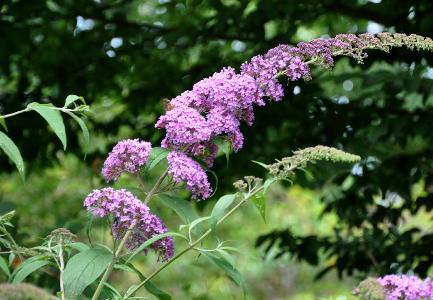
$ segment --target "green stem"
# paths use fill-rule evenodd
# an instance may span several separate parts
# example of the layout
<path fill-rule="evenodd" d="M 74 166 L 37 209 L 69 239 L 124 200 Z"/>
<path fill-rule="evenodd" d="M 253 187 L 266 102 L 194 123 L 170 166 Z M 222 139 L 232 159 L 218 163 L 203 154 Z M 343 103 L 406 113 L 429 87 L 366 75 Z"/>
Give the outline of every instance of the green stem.
<path fill-rule="evenodd" d="M 97 300 L 101 293 L 104 286 L 112 272 L 116 263 L 121 255 L 121 253 L 126 242 L 130 235 L 131 235 L 132 231 L 136 225 L 136 222 L 133 222 L 129 227 L 126 232 L 115 252 L 109 265 L 105 271 L 97 287 L 93 296 L 92 295 L 92 300 Z M 157 191 L 159 187 L 168 173 L 168 168 L 160 177 L 155 184 L 152 189 L 147 195 L 144 201 L 145 203 L 149 202 L 152 197 Z"/>
<path fill-rule="evenodd" d="M 165 178 L 168 174 L 168 169 L 166 169 L 162 175 L 159 178 L 152 189 L 147 195 L 144 201 L 146 204 L 150 201 L 152 197 L 157 191 L 160 186 Z"/>
<path fill-rule="evenodd" d="M 0 115 L 0 119 L 4 119 L 21 114 L 27 112 L 31 111 L 33 109 L 27 108 L 8 114 L 4 115 Z M 64 112 L 77 112 L 81 111 L 80 108 L 70 109 L 52 106 L 53 107 L 49 106 L 50 109 L 57 110 Z"/>
<path fill-rule="evenodd" d="M 140 289 L 149 281 L 167 267 L 188 251 L 192 249 L 204 239 L 212 232 L 212 229 L 208 229 L 205 233 L 187 247 L 182 250 L 173 257 L 168 261 L 148 276 L 147 275 L 146 279 L 139 284 L 125 295 L 124 299 L 127 299 L 132 296 Z M 218 226 L 221 223 L 231 215 L 244 203 L 253 196 L 259 192 L 263 190 L 263 186 L 261 186 L 254 190 L 238 203 L 221 218 L 217 223 Z"/>
<path fill-rule="evenodd" d="M 5 119 L 19 114 L 24 113 L 28 111 L 31 111 L 29 110 L 31 109 L 27 108 L 16 112 L 5 115 L 1 115 L 0 118 L 1 119 Z"/>

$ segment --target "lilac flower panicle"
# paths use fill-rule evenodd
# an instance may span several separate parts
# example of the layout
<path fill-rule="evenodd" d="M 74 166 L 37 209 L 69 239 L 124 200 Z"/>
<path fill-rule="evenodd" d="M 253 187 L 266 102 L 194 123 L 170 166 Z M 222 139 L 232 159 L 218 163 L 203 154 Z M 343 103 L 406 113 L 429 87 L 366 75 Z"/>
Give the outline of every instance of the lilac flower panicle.
<path fill-rule="evenodd" d="M 423 280 L 413 275 L 387 275 L 376 280 L 382 285 L 385 290 L 386 300 L 414 300 L 429 299 L 433 299 L 433 281 L 429 278 Z"/>
<path fill-rule="evenodd" d="M 168 170 L 169 173 L 173 178 L 176 183 L 186 182 L 186 187 L 192 194 L 193 198 L 198 199 L 204 199 L 209 197 L 212 192 L 206 173 L 198 162 L 197 162 L 184 153 L 179 151 L 173 151 L 168 154 L 167 158 L 169 167 Z"/>
<path fill-rule="evenodd" d="M 123 172 L 133 174 L 139 172 L 140 168 L 145 164 L 149 156 L 151 149 L 151 145 L 149 142 L 141 141 L 138 139 L 129 139 L 120 141 L 116 144 L 106 159 L 102 170 L 102 174 L 106 181 L 116 181 Z"/>
<path fill-rule="evenodd" d="M 108 187 L 109 188 L 96 189 L 85 198 L 84 205 L 94 216 L 103 217 L 111 215 L 115 218 L 112 227 L 112 232 L 115 239 L 120 240 L 123 238 L 127 230 L 132 223 L 136 221 L 136 225 L 126 243 L 127 248 L 131 251 L 135 250 L 143 243 L 154 236 L 167 232 L 167 229 L 159 218 L 151 213 L 148 207 L 131 193 L 123 189 L 118 190 Z M 160 259 L 166 261 L 173 256 L 174 250 L 173 238 L 166 237 L 153 243 L 150 247 L 158 254 Z M 147 248 L 143 251 L 147 255 Z"/>
<path fill-rule="evenodd" d="M 321 38 L 306 42 L 299 43 L 295 46 L 285 45 L 280 45 L 263 54 L 253 57 L 250 61 L 243 63 L 238 74 L 232 67 L 227 67 L 196 83 L 193 88 L 172 99 L 169 104 L 170 108 L 165 115 L 161 116 L 155 126 L 166 130 L 166 135 L 162 142 L 162 146 L 178 153 L 171 156 L 172 161 L 180 162 L 179 152 L 205 161 L 211 167 L 215 158 L 215 139 L 222 137 L 229 141 L 235 153 L 243 147 L 244 138 L 240 128 L 242 122 L 252 126 L 254 119 L 254 105 L 261 106 L 266 104 L 266 100 L 281 101 L 285 95 L 283 85 L 277 80 L 281 76 L 285 76 L 291 81 L 302 79 L 307 80 L 311 79 L 310 65 L 316 65 L 330 69 L 334 64 L 334 56 L 341 55 L 349 56 L 361 63 L 366 56 L 365 49 L 375 49 L 386 51 L 395 46 L 406 46 L 411 49 L 433 50 L 433 43 L 431 39 L 415 35 L 393 34 L 385 33 L 374 35 L 366 33 L 361 35 L 347 34 L 340 34 L 333 38 Z M 181 170 L 197 170 L 199 175 L 193 180 L 193 175 L 180 174 L 174 163 L 170 173 L 176 176 L 176 181 L 186 181 L 190 190 L 194 190 L 193 194 L 201 199 L 209 195 L 204 173 L 202 168 L 186 167 Z M 198 184 L 197 178 L 201 178 L 200 189 L 192 188 Z"/>

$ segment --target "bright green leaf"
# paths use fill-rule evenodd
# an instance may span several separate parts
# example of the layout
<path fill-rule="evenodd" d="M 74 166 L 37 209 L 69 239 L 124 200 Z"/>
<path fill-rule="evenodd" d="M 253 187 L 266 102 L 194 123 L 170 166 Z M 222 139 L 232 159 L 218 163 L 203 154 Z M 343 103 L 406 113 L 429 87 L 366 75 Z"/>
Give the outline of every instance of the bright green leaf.
<path fill-rule="evenodd" d="M 264 195 L 261 193 L 255 195 L 250 199 L 258 210 L 264 221 L 265 223 L 266 221 L 266 201 Z"/>
<path fill-rule="evenodd" d="M 90 143 L 90 136 L 89 131 L 84 121 L 76 115 L 71 112 L 67 111 L 64 112 L 66 113 L 72 117 L 78 124 L 80 127 L 83 135 L 84 145 L 84 152 L 86 156 Z"/>
<path fill-rule="evenodd" d="M 84 104 L 86 104 L 83 97 L 75 95 L 68 95 L 65 101 L 64 107 L 66 108 L 67 107 L 73 103 L 79 100 Z"/>
<path fill-rule="evenodd" d="M 127 264 L 130 261 L 137 255 L 152 244 L 157 241 L 163 238 L 171 236 L 175 236 L 180 237 L 186 240 L 188 240 L 185 236 L 179 233 L 173 232 L 165 232 L 167 233 L 160 234 L 153 237 L 147 240 L 138 247 L 129 257 L 126 261 Z"/>
<path fill-rule="evenodd" d="M 43 117 L 47 122 L 53 130 L 62 143 L 65 151 L 67 144 L 66 132 L 62 117 L 59 111 L 52 109 L 54 106 L 47 104 L 42 104 L 34 102 L 28 105 L 27 107 L 35 111 Z"/>
<path fill-rule="evenodd" d="M 274 177 L 266 179 L 263 186 L 264 188 L 264 193 L 265 195 L 267 191 L 272 184 L 278 180 L 277 178 Z"/>
<path fill-rule="evenodd" d="M 24 179 L 24 175 L 25 171 L 24 164 L 22 157 L 19 150 L 15 144 L 7 135 L 2 132 L 0 132 L 0 147 L 12 161 L 16 166 L 22 178 Z"/>
<path fill-rule="evenodd" d="M 113 255 L 105 249 L 97 248 L 93 248 L 82 252 L 78 253 L 69 260 L 64 271 L 64 276 L 65 294 L 67 298 L 75 299 L 81 295 L 85 288 L 95 281 L 106 269 L 110 263 Z"/>
<path fill-rule="evenodd" d="M 211 216 L 215 217 L 217 221 L 222 217 L 227 209 L 233 202 L 236 198 L 236 194 L 227 194 L 229 195 L 225 195 L 220 198 L 215 205 L 211 213 Z"/>
<path fill-rule="evenodd" d="M 0 255 L 0 268 L 9 278 L 11 274 L 9 269 L 7 261 L 2 257 Z"/>
<path fill-rule="evenodd" d="M 16 284 L 21 282 L 29 275 L 39 269 L 49 264 L 51 262 L 47 260 L 34 260 L 36 261 L 25 260 L 20 266 L 15 273 L 14 277 L 13 275 L 12 283 Z"/>
<path fill-rule="evenodd" d="M 152 148 L 151 152 L 148 159 L 147 170 L 149 171 L 153 169 L 155 167 L 164 159 L 165 159 L 169 152 L 166 148 L 158 147 L 154 147 L 156 148 Z"/>

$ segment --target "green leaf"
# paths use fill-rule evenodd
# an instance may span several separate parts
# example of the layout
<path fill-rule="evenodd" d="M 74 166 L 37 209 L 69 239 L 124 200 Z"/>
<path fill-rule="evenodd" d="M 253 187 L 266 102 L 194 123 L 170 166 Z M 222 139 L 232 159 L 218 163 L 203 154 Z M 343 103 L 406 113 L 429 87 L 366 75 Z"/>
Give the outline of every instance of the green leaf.
<path fill-rule="evenodd" d="M 12 161 L 16 166 L 22 178 L 24 179 L 24 175 L 25 171 L 24 164 L 22 157 L 19 150 L 15 144 L 7 135 L 0 131 L 0 147 Z"/>
<path fill-rule="evenodd" d="M 229 195 L 225 195 L 220 198 L 215 205 L 211 213 L 211 216 L 216 218 L 215 219 L 218 221 L 224 214 L 227 209 L 233 202 L 236 198 L 236 194 L 227 194 Z"/>
<path fill-rule="evenodd" d="M 255 195 L 250 199 L 258 210 L 264 221 L 266 224 L 266 201 L 264 195 L 261 193 Z"/>
<path fill-rule="evenodd" d="M 113 294 L 113 296 L 119 297 L 116 299 L 121 299 L 121 295 L 116 289 L 116 288 L 111 285 L 107 282 L 104 282 L 104 286 L 106 286 Z"/>
<path fill-rule="evenodd" d="M 84 145 L 84 152 L 86 156 L 90 143 L 90 136 L 89 131 L 84 121 L 76 115 L 74 113 L 67 111 L 64 112 L 66 113 L 72 117 L 78 124 L 80 127 L 83 135 Z"/>
<path fill-rule="evenodd" d="M 140 245 L 129 257 L 126 261 L 127 264 L 130 260 L 131 260 L 138 254 L 155 242 L 163 238 L 171 236 L 175 236 L 180 237 L 186 240 L 188 240 L 185 236 L 179 233 L 173 232 L 165 232 L 167 233 L 160 234 L 153 237 L 149 239 Z"/>
<path fill-rule="evenodd" d="M 206 216 L 197 219 L 190 223 L 188 231 L 189 231 L 189 236 L 191 236 L 191 232 L 200 232 L 202 231 L 201 227 L 199 230 L 194 230 L 197 226 L 203 222 L 212 218 L 212 216 Z"/>
<path fill-rule="evenodd" d="M 87 245 L 81 242 L 75 242 L 68 245 L 68 246 L 72 248 L 73 249 L 77 250 L 78 252 L 82 252 L 87 250 L 91 248 Z"/>
<path fill-rule="evenodd" d="M 263 186 L 264 188 L 264 193 L 265 195 L 267 191 L 272 184 L 278 180 L 277 178 L 274 177 L 266 179 Z"/>
<path fill-rule="evenodd" d="M 156 297 L 161 300 L 171 300 L 171 296 L 167 293 L 163 291 L 158 288 L 152 283 L 149 281 L 144 284 L 145 289 L 150 293 Z M 116 264 L 114 268 L 124 270 L 135 274 L 139 277 L 140 281 L 142 281 L 146 280 L 146 277 L 137 269 L 130 263 L 125 263 L 121 264 Z"/>
<path fill-rule="evenodd" d="M 177 197 L 173 195 L 164 194 L 160 194 L 159 196 L 158 194 L 159 201 L 168 207 L 175 211 L 175 212 L 181 219 L 185 224 L 189 224 L 200 217 L 196 212 L 193 207 L 191 203 L 179 197 Z"/>
<path fill-rule="evenodd" d="M 236 284 L 242 287 L 244 294 L 244 298 L 246 294 L 246 285 L 244 280 L 241 274 L 228 262 L 220 257 L 216 256 L 216 255 L 206 251 L 201 251 L 201 253 L 205 256 L 213 263 L 224 271 L 229 278 L 233 280 Z"/>
<path fill-rule="evenodd" d="M 84 98 L 80 96 L 74 95 L 68 95 L 65 101 L 64 108 L 65 106 L 65 108 L 69 106 L 73 103 L 79 100 L 84 104 L 86 104 Z"/>
<path fill-rule="evenodd" d="M 0 115 L 0 124 L 7 132 L 8 130 L 5 119 Z"/>
<path fill-rule="evenodd" d="M 7 260 L 0 256 L 0 268 L 9 278 L 11 275 L 8 265 Z"/>
<path fill-rule="evenodd" d="M 85 288 L 95 281 L 106 269 L 112 260 L 112 254 L 105 249 L 101 248 L 91 248 L 91 249 L 78 253 L 69 260 L 64 271 L 64 279 L 65 293 L 66 297 L 74 299 L 81 295 Z"/>
<path fill-rule="evenodd" d="M 218 149 L 222 151 L 226 158 L 226 162 L 228 168 L 229 165 L 229 160 L 231 152 L 232 149 L 231 144 L 226 138 L 216 138 L 215 140 L 214 138 L 214 142 L 218 147 Z"/>
<path fill-rule="evenodd" d="M 34 102 L 28 105 L 27 107 L 35 111 L 43 117 L 47 122 L 53 130 L 62 143 L 65 151 L 67 144 L 66 132 L 62 117 L 59 111 L 52 109 L 54 106 L 50 104 L 42 104 Z"/>
<path fill-rule="evenodd" d="M 16 284 L 21 282 L 29 275 L 39 269 L 51 263 L 47 260 L 39 260 L 31 261 L 31 259 L 30 259 L 23 262 L 16 271 L 14 277 L 13 275 L 12 283 Z"/>
<path fill-rule="evenodd" d="M 252 162 L 261 166 L 266 169 L 268 169 L 268 165 L 264 163 L 257 161 L 252 160 Z"/>
<path fill-rule="evenodd" d="M 158 147 L 154 147 L 156 148 L 152 148 L 151 153 L 150 153 L 147 165 L 147 170 L 149 171 L 151 170 L 159 164 L 162 160 L 166 158 L 169 152 L 166 148 Z"/>
<path fill-rule="evenodd" d="M 225 259 L 234 269 L 235 265 L 235 261 L 234 257 L 224 250 L 220 248 L 218 249 L 216 249 L 216 250 L 222 259 Z"/>

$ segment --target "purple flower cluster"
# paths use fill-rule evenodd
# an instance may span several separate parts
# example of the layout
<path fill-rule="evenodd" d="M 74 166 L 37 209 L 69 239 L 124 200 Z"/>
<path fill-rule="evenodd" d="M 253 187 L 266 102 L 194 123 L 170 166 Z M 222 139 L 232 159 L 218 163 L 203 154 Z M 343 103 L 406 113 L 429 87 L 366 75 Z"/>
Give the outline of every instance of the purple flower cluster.
<path fill-rule="evenodd" d="M 127 248 L 132 251 L 139 247 L 142 243 L 156 235 L 167 232 L 167 229 L 159 218 L 151 213 L 148 207 L 131 193 L 123 189 L 117 190 L 110 188 L 104 188 L 99 190 L 95 190 L 85 198 L 84 205 L 93 215 L 101 218 L 111 214 L 114 218 L 112 229 L 114 239 L 121 240 L 132 223 L 136 223 L 129 238 L 127 239 L 126 244 Z M 159 256 L 164 262 L 173 256 L 174 250 L 173 239 L 170 237 L 166 237 L 155 242 L 150 246 Z M 147 248 L 143 251 L 147 255 Z"/>
<path fill-rule="evenodd" d="M 385 290 L 386 298 L 388 300 L 412 300 L 429 299 L 433 299 L 433 281 L 429 278 L 422 280 L 416 276 L 404 275 L 387 275 L 376 280 L 382 285 Z"/>
<path fill-rule="evenodd" d="M 149 142 L 141 141 L 138 139 L 129 139 L 120 141 L 116 144 L 106 159 L 102 170 L 102 174 L 106 181 L 116 181 L 123 172 L 133 174 L 137 173 L 147 160 L 151 150 L 151 145 Z"/>
<path fill-rule="evenodd" d="M 223 137 L 231 143 L 232 147 L 235 153 L 243 147 L 244 139 L 239 127 L 243 121 L 252 126 L 254 118 L 254 105 L 262 106 L 266 104 L 265 97 L 279 102 L 284 96 L 283 86 L 278 81 L 279 76 L 286 75 L 290 81 L 294 81 L 302 78 L 306 80 L 311 79 L 309 64 L 314 64 L 329 68 L 334 64 L 333 55 L 348 55 L 360 60 L 364 57 L 363 50 L 369 46 L 375 46 L 382 45 L 388 37 L 378 38 L 370 34 L 359 35 L 345 34 L 330 38 L 323 38 L 304 43 L 299 43 L 296 47 L 287 45 L 281 45 L 269 50 L 266 54 L 256 56 L 241 66 L 241 71 L 238 75 L 233 68 L 225 68 L 209 77 L 202 80 L 195 84 L 191 90 L 185 92 L 171 100 L 167 108 L 166 114 L 160 117 L 155 126 L 166 130 L 166 136 L 162 142 L 162 146 L 174 151 L 180 151 L 204 161 L 211 167 L 218 149 L 215 143 L 215 137 Z M 206 198 L 210 193 L 202 190 L 210 190 L 205 170 L 192 159 L 187 160 L 185 154 L 182 158 L 182 169 L 175 163 L 170 164 L 170 174 L 176 174 L 176 180 L 187 180 L 187 185 L 195 197 Z M 171 156 L 172 161 L 179 161 L 180 153 Z M 190 172 L 194 170 L 200 175 L 195 176 L 182 172 Z"/>
<path fill-rule="evenodd" d="M 194 198 L 208 198 L 212 192 L 207 176 L 205 172 L 201 167 L 200 164 L 184 153 L 179 151 L 173 151 L 168 154 L 167 158 L 169 166 L 169 173 L 177 184 L 183 181 L 187 182 L 186 183 L 186 187 L 192 194 Z"/>

